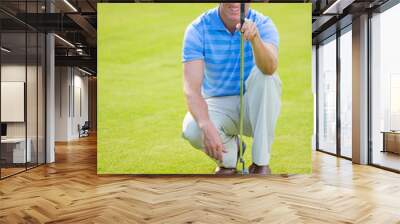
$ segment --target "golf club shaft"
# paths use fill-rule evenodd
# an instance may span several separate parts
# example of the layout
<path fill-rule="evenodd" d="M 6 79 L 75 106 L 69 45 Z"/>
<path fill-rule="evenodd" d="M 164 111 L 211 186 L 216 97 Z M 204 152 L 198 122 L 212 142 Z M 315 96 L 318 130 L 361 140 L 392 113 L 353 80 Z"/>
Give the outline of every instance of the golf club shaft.
<path fill-rule="evenodd" d="M 243 104 L 244 104 L 243 100 L 244 90 L 244 41 L 243 34 L 241 31 L 241 35 L 240 42 L 241 40 L 240 47 L 240 55 L 241 53 L 240 60 L 240 104 L 239 125 L 239 159 L 242 165 L 242 173 L 246 172 L 245 171 L 245 162 L 243 158 L 243 128 L 243 124 L 244 108 Z M 245 13 L 245 4 L 241 2 L 240 19 L 241 27 L 242 27 L 244 23 Z"/>

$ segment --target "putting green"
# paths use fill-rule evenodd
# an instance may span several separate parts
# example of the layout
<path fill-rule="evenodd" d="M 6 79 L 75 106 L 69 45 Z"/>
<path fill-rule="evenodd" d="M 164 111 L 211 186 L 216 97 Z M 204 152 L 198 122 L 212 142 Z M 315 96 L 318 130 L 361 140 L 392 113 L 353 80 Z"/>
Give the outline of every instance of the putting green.
<path fill-rule="evenodd" d="M 99 3 L 98 8 L 98 132 L 97 171 L 102 174 L 202 174 L 213 173 L 216 165 L 204 153 L 192 148 L 181 136 L 182 121 L 186 111 L 186 107 L 182 89 L 182 75 L 181 52 L 183 35 L 186 27 L 189 23 L 206 10 L 217 6 L 217 4 L 111 4 Z M 273 173 L 311 173 L 311 139 L 313 127 L 313 100 L 311 86 L 311 4 L 278 4 L 252 3 L 251 7 L 272 18 L 280 34 L 279 73 L 283 84 L 282 107 L 276 130 L 272 151 L 271 166 Z M 247 164 L 251 164 L 251 152 L 247 149 L 245 157 Z M 252 139 L 245 138 L 249 150 Z"/>

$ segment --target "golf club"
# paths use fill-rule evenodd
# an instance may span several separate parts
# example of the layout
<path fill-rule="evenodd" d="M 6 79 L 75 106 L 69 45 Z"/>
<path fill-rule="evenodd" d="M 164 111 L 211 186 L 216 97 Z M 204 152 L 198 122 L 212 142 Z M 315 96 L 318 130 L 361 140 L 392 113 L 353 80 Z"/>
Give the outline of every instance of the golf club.
<path fill-rule="evenodd" d="M 243 100 L 244 90 L 244 43 L 243 32 L 241 32 L 241 37 L 240 39 L 241 43 L 240 52 L 241 56 L 240 63 L 240 104 L 239 125 L 239 160 L 242 166 L 241 174 L 244 175 L 249 173 L 247 168 L 245 165 L 245 161 L 243 157 L 244 152 L 243 143 L 243 126 L 244 108 L 243 104 L 244 104 Z M 241 29 L 245 21 L 245 4 L 246 3 L 242 2 L 240 8 L 240 29 Z"/>

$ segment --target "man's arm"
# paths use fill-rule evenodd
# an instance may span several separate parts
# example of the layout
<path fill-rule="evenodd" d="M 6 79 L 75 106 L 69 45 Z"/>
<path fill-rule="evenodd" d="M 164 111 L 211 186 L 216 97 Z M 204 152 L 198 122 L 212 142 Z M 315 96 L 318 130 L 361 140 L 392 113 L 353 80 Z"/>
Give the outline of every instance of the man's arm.
<path fill-rule="evenodd" d="M 204 140 L 203 138 L 206 153 L 212 157 L 218 160 L 222 161 L 222 152 L 225 152 L 225 150 L 217 130 L 211 121 L 208 114 L 208 106 L 201 93 L 201 88 L 204 75 L 204 64 L 203 60 L 195 60 L 195 61 L 184 62 L 184 81 L 183 86 L 189 112 L 190 112 L 196 121 L 203 134 Z"/>
<path fill-rule="evenodd" d="M 256 24 L 248 20 L 246 20 L 242 27 L 241 31 L 243 32 L 244 39 L 250 41 L 252 45 L 254 57 L 255 59 L 255 63 L 260 70 L 265 74 L 269 75 L 273 75 L 276 70 L 278 66 L 278 51 L 276 47 L 272 44 L 268 43 L 264 43 L 261 38 L 258 30 Z M 240 24 L 237 24 L 237 29 L 240 29 Z"/>
<path fill-rule="evenodd" d="M 278 52 L 276 48 L 273 44 L 268 43 L 264 43 L 261 39 L 259 35 L 257 35 L 251 42 L 253 49 L 254 56 L 257 67 L 265 74 L 269 75 L 273 75 L 277 68 L 278 64 Z"/>

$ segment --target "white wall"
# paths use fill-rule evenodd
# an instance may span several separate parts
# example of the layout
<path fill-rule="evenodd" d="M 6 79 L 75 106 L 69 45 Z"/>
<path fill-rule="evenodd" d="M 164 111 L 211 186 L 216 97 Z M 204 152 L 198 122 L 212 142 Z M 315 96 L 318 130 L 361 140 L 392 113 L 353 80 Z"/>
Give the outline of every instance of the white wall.
<path fill-rule="evenodd" d="M 68 123 L 69 111 L 68 112 L 69 104 L 69 96 L 68 96 L 70 80 L 69 69 L 66 67 L 56 67 L 55 70 L 55 141 L 67 141 L 69 137 L 68 136 L 68 132 L 69 127 Z"/>
<path fill-rule="evenodd" d="M 28 66 L 17 64 L 3 64 L 1 67 L 1 82 L 22 82 L 26 83 L 26 70 L 27 72 L 29 85 L 36 85 L 36 81 L 31 77 L 32 75 L 36 76 L 36 67 L 32 66 Z M 31 106 L 31 108 L 27 108 L 28 132 L 28 137 L 31 132 L 28 131 L 32 130 L 36 130 L 36 121 L 37 117 L 36 113 L 32 113 L 32 109 L 36 111 L 36 88 L 27 88 L 27 107 Z M 25 137 L 25 130 L 26 122 L 7 122 L 7 133 L 8 137 Z M 1 108 L 1 110 L 5 110 L 8 108 Z M 34 105 L 29 104 L 34 101 Z M 1 98 L 6 97 L 5 95 Z M 21 109 L 24 110 L 24 108 Z"/>
<path fill-rule="evenodd" d="M 78 124 L 83 125 L 88 119 L 88 77 L 75 68 L 69 67 L 56 67 L 56 80 L 55 87 L 56 85 L 55 98 L 55 110 L 56 130 L 55 141 L 70 141 L 79 138 Z M 80 104 L 81 106 L 81 114 L 79 108 Z"/>
<path fill-rule="evenodd" d="M 2 81 L 20 81 L 25 82 L 25 74 L 26 76 L 25 68 L 26 70 L 25 64 L 21 65 L 15 64 L 6 64 L 1 66 L 1 75 Z M 29 70 L 29 65 L 28 68 Z"/>
<path fill-rule="evenodd" d="M 3 64 L 1 67 L 1 81 L 5 82 L 10 81 L 12 81 L 25 82 L 26 68 L 24 63 L 24 65 L 12 64 Z M 23 122 L 9 122 L 7 126 L 7 133 L 8 137 L 24 137 L 25 135 L 25 123 Z M 1 110 L 7 109 L 5 108 L 1 108 Z"/>
<path fill-rule="evenodd" d="M 21 96 L 22 100 L 20 107 L 16 108 L 13 108 L 2 106 L 2 114 L 7 113 L 14 113 L 16 114 L 21 113 L 22 119 L 16 122 L 5 122 L 7 125 L 7 137 L 12 138 L 24 138 L 25 134 L 29 140 L 31 150 L 32 160 L 35 163 L 37 158 L 39 163 L 44 163 L 45 155 L 45 141 L 44 137 L 45 133 L 45 124 L 44 99 L 45 101 L 44 76 L 41 66 L 34 66 L 14 63 L 12 64 L 4 64 L 1 66 L 2 86 L 6 82 L 22 82 L 26 84 L 26 108 L 25 105 L 25 96 Z M 2 99 L 13 98 L 8 96 L 4 89 L 2 89 Z M 25 93 L 24 89 L 18 91 L 21 95 Z M 26 121 L 24 116 L 26 111 Z M 12 94 L 9 91 L 8 94 Z M 19 103 L 15 101 L 14 103 Z"/>
<path fill-rule="evenodd" d="M 86 76 L 82 76 L 83 73 L 79 72 L 79 70 L 75 70 L 75 72 L 78 71 L 80 75 L 75 75 L 74 86 L 80 88 L 81 93 L 81 106 L 82 114 L 78 113 L 78 111 L 76 111 L 75 115 L 75 119 L 73 125 L 75 127 L 79 124 L 83 125 L 85 122 L 89 120 L 89 112 L 88 108 L 89 104 L 88 99 L 89 94 L 88 89 L 88 77 Z M 76 128 L 73 129 L 75 135 L 77 136 L 80 133 L 78 133 Z"/>

